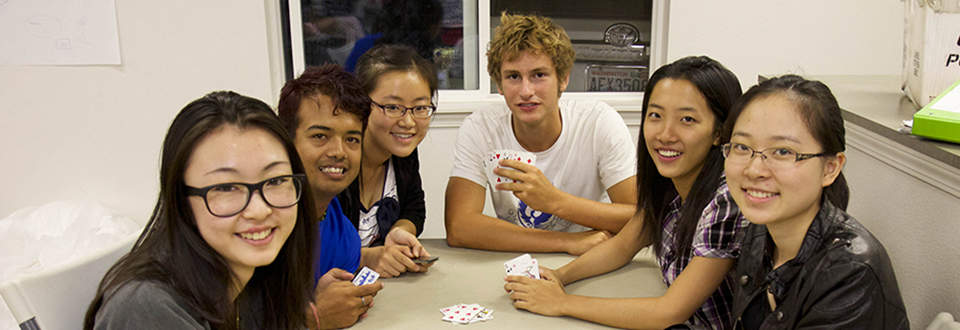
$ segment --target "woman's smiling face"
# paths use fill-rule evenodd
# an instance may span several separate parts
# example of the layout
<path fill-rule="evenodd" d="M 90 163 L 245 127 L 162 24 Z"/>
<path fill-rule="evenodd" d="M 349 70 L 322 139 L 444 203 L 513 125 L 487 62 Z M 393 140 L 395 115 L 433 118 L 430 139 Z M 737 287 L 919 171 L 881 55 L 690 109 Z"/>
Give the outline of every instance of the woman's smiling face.
<path fill-rule="evenodd" d="M 652 158 L 660 174 L 665 177 L 672 179 L 677 186 L 689 186 L 694 182 L 704 164 L 707 154 L 711 147 L 720 142 L 715 124 L 716 118 L 699 89 L 692 83 L 686 80 L 665 78 L 656 83 L 652 91 L 642 126 L 647 151 Z"/>
<path fill-rule="evenodd" d="M 370 143 L 364 143 L 364 153 L 377 151 L 400 157 L 408 157 L 424 138 L 428 131 L 431 118 L 416 118 L 411 114 L 412 110 L 408 110 L 399 118 L 387 116 L 380 106 L 373 103 L 365 136 Z M 381 105 L 397 105 L 408 108 L 420 105 L 432 105 L 432 96 L 426 81 L 422 79 L 416 71 L 391 71 L 380 76 L 377 81 L 376 87 L 369 95 L 373 101 Z"/>
<path fill-rule="evenodd" d="M 251 276 L 255 268 L 272 263 L 296 224 L 297 205 L 285 208 L 276 208 L 267 204 L 258 190 L 251 196 L 247 205 L 240 213 L 226 217 L 211 215 L 202 196 L 190 196 L 188 200 L 200 235 L 216 252 L 224 258 L 233 271 L 242 278 Z M 192 187 L 203 187 L 226 183 L 257 183 L 277 176 L 293 174 L 291 164 L 284 147 L 278 139 L 263 129 L 255 128 L 241 129 L 229 123 L 210 133 L 197 144 L 189 160 L 184 175 L 185 184 Z"/>
<path fill-rule="evenodd" d="M 823 189 L 834 181 L 843 165 L 843 157 L 841 153 L 836 156 L 815 157 L 789 163 L 782 167 L 770 167 L 758 153 L 748 160 L 727 159 L 724 164 L 730 193 L 744 215 L 752 223 L 768 225 L 782 223 L 796 219 L 812 219 L 817 213 Z M 733 129 L 730 143 L 744 145 L 758 151 L 774 148 L 785 148 L 801 154 L 820 154 L 823 148 L 810 131 L 800 114 L 794 102 L 780 92 L 754 99 L 743 109 Z"/>

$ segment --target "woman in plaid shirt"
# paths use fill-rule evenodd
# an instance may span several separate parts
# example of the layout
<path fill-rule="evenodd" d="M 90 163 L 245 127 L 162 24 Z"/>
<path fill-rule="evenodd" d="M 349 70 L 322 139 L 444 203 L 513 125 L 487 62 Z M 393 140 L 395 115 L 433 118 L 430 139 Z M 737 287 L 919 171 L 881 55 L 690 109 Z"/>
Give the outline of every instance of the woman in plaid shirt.
<path fill-rule="evenodd" d="M 733 281 L 730 275 L 740 248 L 741 230 L 747 223 L 730 197 L 723 174 L 723 157 L 719 146 L 721 130 L 730 108 L 741 94 L 740 85 L 735 75 L 716 61 L 704 56 L 684 58 L 658 69 L 648 82 L 643 103 L 643 119 L 638 146 L 638 212 L 615 237 L 598 245 L 567 265 L 556 270 L 541 268 L 542 281 L 519 276 L 508 276 L 505 290 L 510 291 L 515 307 L 546 315 L 565 315 L 621 328 L 662 329 L 669 327 L 723 329 L 729 328 Z M 668 288 L 664 296 L 647 298 L 599 298 L 565 294 L 562 285 L 615 270 L 632 260 L 638 251 L 652 245 Z"/>

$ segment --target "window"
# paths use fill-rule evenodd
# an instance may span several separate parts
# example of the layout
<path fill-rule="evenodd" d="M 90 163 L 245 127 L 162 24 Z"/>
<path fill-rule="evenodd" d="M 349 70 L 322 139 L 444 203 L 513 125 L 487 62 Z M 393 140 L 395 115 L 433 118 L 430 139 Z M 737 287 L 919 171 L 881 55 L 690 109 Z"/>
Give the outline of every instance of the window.
<path fill-rule="evenodd" d="M 476 4 L 475 0 L 300 0 L 298 8 L 291 6 L 291 18 L 299 11 L 301 33 L 292 32 L 294 43 L 300 35 L 304 65 L 320 65 L 326 63 L 337 63 L 343 65 L 347 71 L 352 72 L 360 55 L 378 43 L 399 43 L 411 46 L 423 57 L 437 64 L 440 89 L 461 90 L 478 90 L 479 78 L 477 60 L 479 53 L 478 49 Z"/>
<path fill-rule="evenodd" d="M 500 13 L 505 10 L 510 13 L 534 13 L 550 17 L 567 31 L 578 54 L 565 98 L 594 98 L 606 101 L 619 110 L 639 111 L 642 92 L 651 68 L 662 64 L 665 53 L 665 31 L 669 0 L 532 0 L 518 1 L 496 0 L 307 0 L 293 1 L 285 0 L 280 5 L 281 16 L 288 18 L 283 31 L 288 41 L 284 43 L 286 74 L 287 80 L 302 71 L 305 66 L 333 62 L 351 69 L 357 57 L 376 42 L 390 40 L 409 44 L 440 66 L 439 78 L 441 82 L 440 103 L 447 103 L 438 112 L 466 110 L 476 105 L 450 105 L 450 103 L 479 103 L 500 101 L 495 84 L 486 73 L 485 48 L 493 31 L 499 23 Z"/>

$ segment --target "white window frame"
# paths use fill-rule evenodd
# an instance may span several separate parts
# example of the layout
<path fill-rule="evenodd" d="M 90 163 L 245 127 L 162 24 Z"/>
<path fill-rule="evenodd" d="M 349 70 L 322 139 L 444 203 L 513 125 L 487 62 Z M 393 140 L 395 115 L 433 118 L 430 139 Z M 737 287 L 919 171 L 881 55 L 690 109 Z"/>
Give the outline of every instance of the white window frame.
<path fill-rule="evenodd" d="M 458 127 L 464 118 L 478 108 L 503 101 L 502 97 L 491 89 L 490 77 L 486 72 L 487 60 L 485 54 L 486 46 L 490 39 L 490 0 L 464 0 L 464 17 L 470 17 L 476 14 L 478 26 L 468 26 L 464 20 L 465 53 L 476 50 L 479 54 L 476 64 L 479 84 L 477 90 L 440 90 L 437 114 L 432 123 L 431 127 Z M 269 53 L 274 103 L 279 99 L 280 90 L 285 81 L 280 3 L 275 0 L 264 0 L 267 26 Z M 592 99 L 601 100 L 611 105 L 620 112 L 629 125 L 639 125 L 642 105 L 643 92 L 606 93 L 602 92 L 565 92 L 562 97 L 566 99 Z M 651 27 L 651 48 L 649 67 L 653 70 L 666 63 L 667 40 L 670 0 L 654 0 Z M 294 72 L 298 75 L 305 69 L 303 49 L 302 25 L 293 23 L 301 20 L 300 1 L 290 0 L 289 7 L 290 34 Z M 472 57 L 465 56 L 465 67 L 472 64 Z M 475 34 L 478 42 L 471 40 Z M 473 2 L 476 6 L 467 6 Z M 465 75 L 469 74 L 465 69 Z"/>

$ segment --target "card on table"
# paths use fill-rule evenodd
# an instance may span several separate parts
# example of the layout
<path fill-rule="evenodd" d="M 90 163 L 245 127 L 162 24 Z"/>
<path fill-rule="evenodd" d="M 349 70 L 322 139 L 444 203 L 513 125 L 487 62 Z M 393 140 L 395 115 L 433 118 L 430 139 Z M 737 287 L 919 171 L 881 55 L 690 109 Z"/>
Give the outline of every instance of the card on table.
<path fill-rule="evenodd" d="M 440 312 L 444 315 L 442 320 L 457 324 L 470 324 L 493 319 L 493 310 L 484 307 L 478 304 L 461 304 L 463 303 L 439 309 Z"/>
<path fill-rule="evenodd" d="M 444 314 L 443 320 L 459 324 L 467 324 L 476 317 L 479 312 L 481 312 L 483 308 L 477 304 L 459 304 L 453 306 L 441 309 Z"/>
<path fill-rule="evenodd" d="M 363 268 L 354 275 L 354 279 L 351 281 L 354 285 L 359 286 L 369 284 L 375 282 L 380 276 L 379 274 L 368 267 L 364 266 Z"/>
<path fill-rule="evenodd" d="M 477 322 L 487 321 L 488 320 L 493 319 L 492 312 L 493 314 L 493 310 L 485 308 L 483 308 L 470 322 L 471 324 Z"/>

